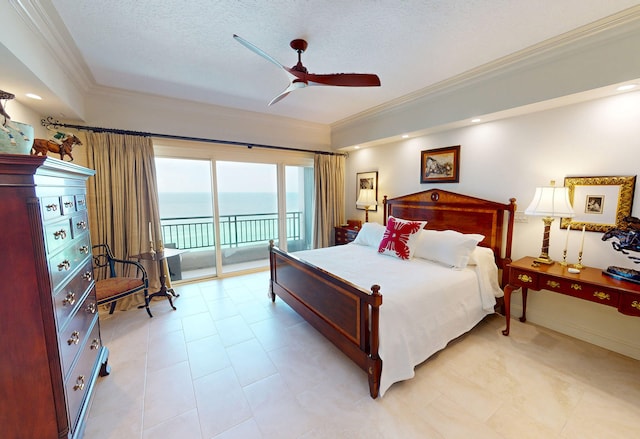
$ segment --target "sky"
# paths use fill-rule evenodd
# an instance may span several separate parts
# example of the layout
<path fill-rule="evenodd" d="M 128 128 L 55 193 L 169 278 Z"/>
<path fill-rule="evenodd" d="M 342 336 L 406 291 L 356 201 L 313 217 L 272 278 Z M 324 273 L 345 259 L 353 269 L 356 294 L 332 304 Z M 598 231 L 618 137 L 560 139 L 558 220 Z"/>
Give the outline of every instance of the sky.
<path fill-rule="evenodd" d="M 167 192 L 211 192 L 211 177 L 210 160 L 156 158 L 156 169 L 158 180 L 158 191 L 162 193 Z M 276 165 L 235 162 L 217 162 L 218 170 L 218 192 L 277 192 Z"/>

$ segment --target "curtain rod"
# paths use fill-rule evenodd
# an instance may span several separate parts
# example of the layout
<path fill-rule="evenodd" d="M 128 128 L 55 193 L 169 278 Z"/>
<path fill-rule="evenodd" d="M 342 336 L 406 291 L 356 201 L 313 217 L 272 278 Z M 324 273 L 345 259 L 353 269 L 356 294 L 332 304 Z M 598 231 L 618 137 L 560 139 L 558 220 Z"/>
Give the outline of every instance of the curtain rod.
<path fill-rule="evenodd" d="M 327 155 L 339 155 L 348 156 L 348 154 L 314 150 L 307 150 L 298 148 L 272 145 L 242 142 L 195 137 L 155 133 L 109 128 L 87 126 L 63 123 L 49 116 L 45 119 L 41 119 L 41 125 L 49 129 L 50 127 L 57 128 L 63 127 L 100 133 L 110 133 L 128 135 L 163 138 L 179 140 L 196 141 L 210 143 L 217 143 L 226 145 L 243 146 L 250 149 L 254 148 L 262 148 L 311 153 Z"/>

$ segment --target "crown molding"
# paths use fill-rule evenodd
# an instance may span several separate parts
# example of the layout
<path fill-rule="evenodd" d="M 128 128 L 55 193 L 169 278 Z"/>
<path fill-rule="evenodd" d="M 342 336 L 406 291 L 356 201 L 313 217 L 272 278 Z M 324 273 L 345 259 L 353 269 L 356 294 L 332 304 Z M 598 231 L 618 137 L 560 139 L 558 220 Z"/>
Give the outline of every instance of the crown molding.
<path fill-rule="evenodd" d="M 481 81 L 487 78 L 525 67 L 529 67 L 533 64 L 542 64 L 569 51 L 573 51 L 585 46 L 615 38 L 631 30 L 637 30 L 640 26 L 640 4 L 569 32 L 565 33 L 462 73 L 403 96 L 330 124 L 332 130 L 363 121 L 371 117 L 390 113 L 402 106 L 421 100 L 426 100 Z"/>
<path fill-rule="evenodd" d="M 86 92 L 95 85 L 95 81 L 74 42 L 52 4 L 26 0 L 8 0 L 32 32 L 40 41 L 58 63 L 59 67 L 72 82 L 81 90 Z"/>

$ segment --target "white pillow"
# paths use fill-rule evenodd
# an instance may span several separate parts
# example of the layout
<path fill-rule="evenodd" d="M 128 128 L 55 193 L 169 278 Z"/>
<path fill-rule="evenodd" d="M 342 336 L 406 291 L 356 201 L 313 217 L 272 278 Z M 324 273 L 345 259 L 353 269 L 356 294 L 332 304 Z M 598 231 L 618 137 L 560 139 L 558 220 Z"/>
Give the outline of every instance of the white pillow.
<path fill-rule="evenodd" d="M 377 248 L 383 236 L 385 231 L 385 227 L 379 223 L 371 222 L 365 222 L 362 226 L 356 237 L 353 242 L 353 243 L 365 246 L 368 246 Z"/>
<path fill-rule="evenodd" d="M 476 246 L 476 247 L 471 254 L 468 261 L 467 265 L 479 265 L 482 260 L 487 259 L 495 262 L 495 256 L 493 250 L 487 247 Z"/>
<path fill-rule="evenodd" d="M 451 230 L 440 231 L 430 230 L 423 230 L 417 240 L 414 256 L 434 261 L 458 269 L 462 269 L 466 267 L 470 257 L 479 242 L 483 240 L 485 236 L 478 234 L 463 234 L 459 232 Z"/>

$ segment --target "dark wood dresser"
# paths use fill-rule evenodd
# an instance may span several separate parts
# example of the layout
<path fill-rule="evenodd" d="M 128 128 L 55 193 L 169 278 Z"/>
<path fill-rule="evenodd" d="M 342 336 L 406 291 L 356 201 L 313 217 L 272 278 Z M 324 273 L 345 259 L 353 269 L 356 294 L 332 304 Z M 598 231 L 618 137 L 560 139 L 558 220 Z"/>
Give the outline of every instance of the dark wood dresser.
<path fill-rule="evenodd" d="M 92 272 L 91 249 L 86 206 L 86 181 L 95 171 L 55 159 L 21 155 L 0 154 L 0 250 L 1 254 L 0 275 L 2 282 L 0 301 L 0 434 L 4 439 L 23 438 L 82 438 L 97 375 L 108 375 L 108 350 L 102 345 Z"/>
<path fill-rule="evenodd" d="M 352 242 L 357 236 L 359 229 L 356 229 L 344 226 L 334 227 L 334 233 L 335 231 L 334 240 L 335 245 L 343 245 Z"/>

